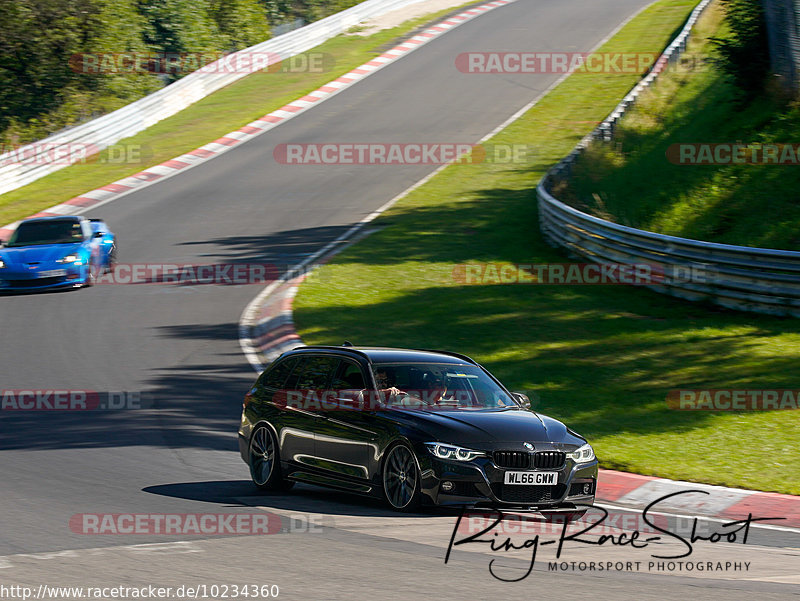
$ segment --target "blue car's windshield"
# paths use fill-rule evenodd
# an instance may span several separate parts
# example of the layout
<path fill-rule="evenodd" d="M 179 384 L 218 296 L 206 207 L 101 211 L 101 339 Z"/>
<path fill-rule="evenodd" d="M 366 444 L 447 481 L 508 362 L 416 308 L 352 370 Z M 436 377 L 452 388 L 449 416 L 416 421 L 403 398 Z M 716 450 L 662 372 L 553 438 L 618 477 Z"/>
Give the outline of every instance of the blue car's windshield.
<path fill-rule="evenodd" d="M 7 247 L 15 247 L 52 244 L 77 243 L 83 241 L 83 235 L 81 224 L 74 220 L 54 220 L 50 221 L 29 222 L 20 224 L 10 238 Z"/>
<path fill-rule="evenodd" d="M 478 366 L 428 363 L 376 363 L 372 368 L 378 388 L 388 405 L 413 407 L 468 410 L 518 407 L 517 403 L 485 372 Z"/>

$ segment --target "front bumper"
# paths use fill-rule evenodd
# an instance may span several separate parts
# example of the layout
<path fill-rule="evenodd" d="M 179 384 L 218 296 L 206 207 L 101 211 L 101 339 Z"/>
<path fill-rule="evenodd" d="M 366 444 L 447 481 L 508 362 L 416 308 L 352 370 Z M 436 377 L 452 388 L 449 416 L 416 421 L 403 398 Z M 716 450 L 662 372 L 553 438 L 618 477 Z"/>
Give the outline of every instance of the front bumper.
<path fill-rule="evenodd" d="M 0 292 L 9 292 L 43 290 L 85 285 L 88 274 L 87 266 L 74 266 L 61 266 L 33 271 L 12 271 L 7 268 L 0 270 Z"/>
<path fill-rule="evenodd" d="M 594 504 L 598 473 L 598 461 L 577 465 L 568 459 L 561 468 L 544 470 L 528 469 L 523 470 L 498 467 L 490 457 L 479 458 L 469 462 L 447 461 L 420 454 L 421 481 L 423 493 L 436 505 L 459 505 L 503 507 L 544 508 L 559 509 Z M 506 471 L 558 471 L 558 482 L 554 485 L 505 485 L 504 480 Z M 443 488 L 442 483 L 449 483 Z"/>

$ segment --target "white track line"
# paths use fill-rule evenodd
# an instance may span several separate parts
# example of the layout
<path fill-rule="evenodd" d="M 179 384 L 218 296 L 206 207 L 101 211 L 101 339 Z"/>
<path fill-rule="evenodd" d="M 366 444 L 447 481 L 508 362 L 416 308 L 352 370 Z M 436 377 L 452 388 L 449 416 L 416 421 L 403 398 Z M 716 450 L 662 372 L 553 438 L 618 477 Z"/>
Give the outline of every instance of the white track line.
<path fill-rule="evenodd" d="M 678 517 L 688 519 L 692 519 L 705 520 L 722 523 L 728 523 L 733 521 L 737 518 L 721 518 L 716 516 L 698 515 L 693 515 L 669 512 L 649 511 L 647 515 L 655 515 L 667 517 Z M 770 525 L 771 524 L 752 523 L 749 529 L 761 529 L 787 532 L 795 534 L 800 534 L 800 528 Z M 623 506 L 603 502 L 595 503 L 595 506 L 597 506 L 618 511 L 623 511 L 641 514 L 642 508 Z M 756 517 L 780 517 L 778 516 L 753 516 Z M 747 517 L 742 516 L 741 520 Z"/>

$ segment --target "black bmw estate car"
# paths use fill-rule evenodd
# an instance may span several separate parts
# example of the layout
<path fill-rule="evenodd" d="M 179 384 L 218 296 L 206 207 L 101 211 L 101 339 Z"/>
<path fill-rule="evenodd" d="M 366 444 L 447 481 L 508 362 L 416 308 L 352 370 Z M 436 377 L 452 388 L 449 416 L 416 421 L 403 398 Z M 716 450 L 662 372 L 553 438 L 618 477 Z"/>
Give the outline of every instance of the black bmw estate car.
<path fill-rule="evenodd" d="M 302 346 L 281 355 L 262 373 L 245 397 L 239 433 L 240 452 L 257 487 L 267 490 L 289 489 L 297 481 L 380 497 L 398 511 L 412 511 L 422 503 L 562 510 L 593 504 L 599 466 L 589 443 L 559 421 L 532 411 L 526 395 L 510 392 L 479 364 L 464 355 L 439 351 L 344 346 Z"/>

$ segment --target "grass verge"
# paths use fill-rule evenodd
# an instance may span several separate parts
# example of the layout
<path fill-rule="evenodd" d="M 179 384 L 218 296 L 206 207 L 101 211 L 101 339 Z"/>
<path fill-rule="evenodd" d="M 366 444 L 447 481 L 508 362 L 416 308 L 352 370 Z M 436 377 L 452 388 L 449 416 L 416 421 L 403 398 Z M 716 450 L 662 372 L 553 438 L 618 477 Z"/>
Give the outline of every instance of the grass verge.
<path fill-rule="evenodd" d="M 10 223 L 86 192 L 139 172 L 210 142 L 312 91 L 382 53 L 385 45 L 427 23 L 438 20 L 459 8 L 454 7 L 410 20 L 397 27 L 378 32 L 370 36 L 340 35 L 309 51 L 324 54 L 324 72 L 257 72 L 208 96 L 173 116 L 158 123 L 134 136 L 120 141 L 110 149 L 102 152 L 83 163 L 72 165 L 23 187 L 0 196 L 0 224 Z M 475 4 L 474 0 L 461 6 Z"/>
<path fill-rule="evenodd" d="M 682 165 L 671 162 L 680 158 L 680 144 L 797 144 L 800 139 L 800 103 L 790 103 L 773 89 L 746 103 L 738 99 L 737 91 L 713 62 L 714 46 L 709 37 L 726 38 L 729 34 L 722 20 L 722 10 L 716 8 L 701 24 L 688 49 L 686 68 L 666 74 L 621 121 L 613 143 L 594 143 L 577 163 L 566 189 L 559 192 L 564 199 L 586 211 L 623 224 L 671 235 L 731 244 L 800 250 L 800 208 L 797 191 L 800 187 L 800 158 L 792 154 L 795 165 L 762 164 Z"/>
<path fill-rule="evenodd" d="M 565 257 L 544 244 L 539 234 L 534 187 L 542 174 L 613 108 L 636 81 L 637 76 L 574 74 L 545 97 L 523 117 L 498 134 L 491 142 L 534 144 L 540 151 L 527 165 L 472 164 L 453 165 L 410 194 L 375 222 L 382 229 L 336 256 L 301 287 L 295 302 L 295 322 L 306 343 L 340 344 L 345 339 L 361 344 L 450 349 L 470 354 L 500 377 L 513 390 L 530 390 L 537 409 L 561 419 L 593 441 L 603 467 L 717 484 L 800 494 L 800 450 L 795 443 L 800 431 L 800 412 L 679 412 L 668 409 L 665 399 L 670 388 L 800 388 L 794 368 L 800 358 L 800 322 L 731 312 L 678 301 L 646 290 L 620 286 L 562 286 L 499 284 L 461 285 L 453 275 L 458 265 L 468 263 L 562 263 Z M 636 17 L 603 47 L 602 52 L 661 51 L 695 4 L 682 0 L 660 0 Z"/>

